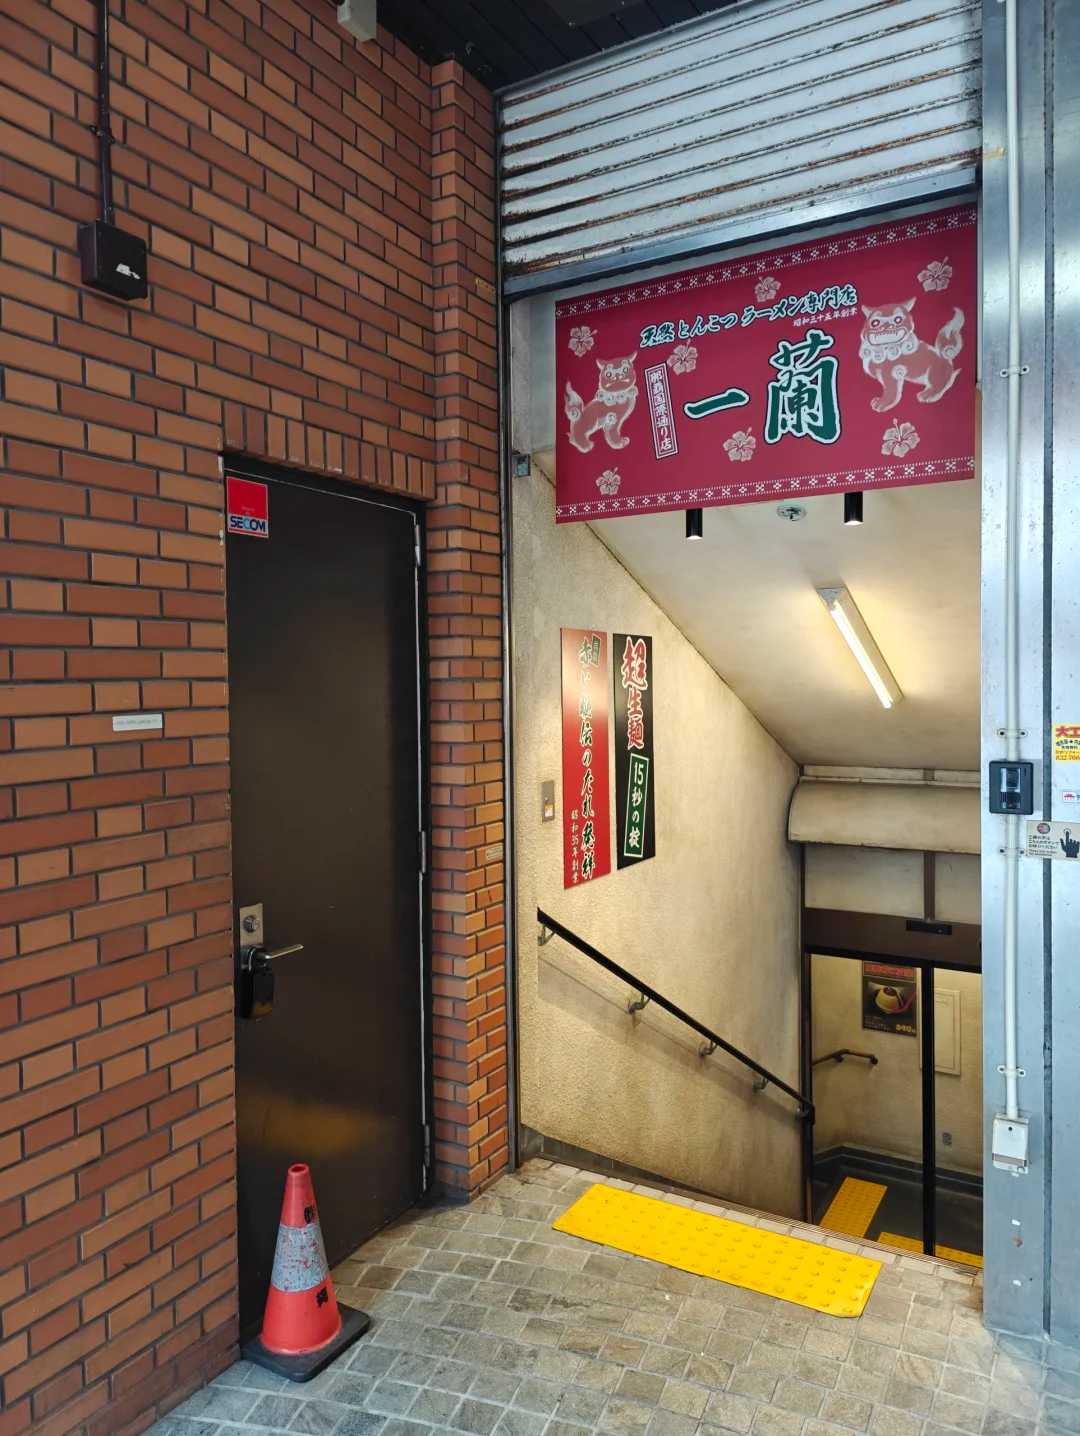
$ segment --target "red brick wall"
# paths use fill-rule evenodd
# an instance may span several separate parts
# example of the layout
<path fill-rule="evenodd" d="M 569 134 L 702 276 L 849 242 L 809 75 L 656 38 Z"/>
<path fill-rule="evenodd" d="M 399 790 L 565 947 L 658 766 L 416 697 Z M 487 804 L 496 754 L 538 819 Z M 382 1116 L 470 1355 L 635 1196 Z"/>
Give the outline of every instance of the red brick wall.
<path fill-rule="evenodd" d="M 444 1184 L 469 1193 L 508 1160 L 502 866 L 490 850 L 502 840 L 501 657 L 490 100 L 452 65 L 432 74 L 390 37 L 358 49 L 323 0 L 112 0 L 118 221 L 150 241 L 152 297 L 129 307 L 79 287 L 75 225 L 96 215 L 93 7 L 85 0 L 0 0 L 0 1016 L 0 1434 L 137 1431 L 231 1356 L 235 1337 L 235 1220 L 228 762 L 220 451 L 227 448 L 429 498 L 437 1161 Z M 163 735 L 113 735 L 113 712 L 164 710 Z"/>
<path fill-rule="evenodd" d="M 437 501 L 428 518 L 429 643 L 431 658 L 433 822 L 433 983 L 435 1010 L 435 1070 L 439 1175 L 448 1184 L 474 1190 L 506 1165 L 508 1158 L 507 1044 L 503 867 L 502 597 L 498 461 L 498 404 L 494 253 L 494 189 L 490 100 L 478 86 L 463 84 L 460 68 L 446 64 L 434 73 L 433 249 L 435 296 Z"/>

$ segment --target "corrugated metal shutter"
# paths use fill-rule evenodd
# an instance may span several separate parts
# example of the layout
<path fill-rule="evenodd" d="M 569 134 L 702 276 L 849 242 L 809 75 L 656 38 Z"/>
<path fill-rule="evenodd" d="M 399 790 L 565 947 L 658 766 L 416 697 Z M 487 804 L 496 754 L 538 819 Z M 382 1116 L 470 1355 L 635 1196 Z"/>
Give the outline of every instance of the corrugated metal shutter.
<path fill-rule="evenodd" d="M 857 191 L 910 189 L 973 170 L 980 149 L 980 0 L 749 0 L 724 12 L 572 67 L 505 94 L 501 138 L 504 263 L 511 278 L 632 251 L 655 251 L 703 228 L 722 228 L 750 215 L 763 220 L 790 210 L 828 213 L 829 202 Z"/>

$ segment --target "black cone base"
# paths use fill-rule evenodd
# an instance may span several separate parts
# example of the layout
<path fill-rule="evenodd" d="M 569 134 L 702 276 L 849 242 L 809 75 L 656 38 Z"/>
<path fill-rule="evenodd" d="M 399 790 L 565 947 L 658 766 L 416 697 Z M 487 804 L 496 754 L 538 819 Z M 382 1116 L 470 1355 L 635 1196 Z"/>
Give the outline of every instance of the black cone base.
<path fill-rule="evenodd" d="M 241 1347 L 241 1357 L 265 1368 L 278 1375 L 299 1383 L 311 1380 L 368 1330 L 371 1324 L 371 1317 L 365 1312 L 353 1309 L 339 1303 L 339 1311 L 342 1322 L 340 1332 L 325 1345 L 312 1352 L 296 1355 L 289 1355 L 271 1352 L 263 1344 L 260 1336 Z"/>

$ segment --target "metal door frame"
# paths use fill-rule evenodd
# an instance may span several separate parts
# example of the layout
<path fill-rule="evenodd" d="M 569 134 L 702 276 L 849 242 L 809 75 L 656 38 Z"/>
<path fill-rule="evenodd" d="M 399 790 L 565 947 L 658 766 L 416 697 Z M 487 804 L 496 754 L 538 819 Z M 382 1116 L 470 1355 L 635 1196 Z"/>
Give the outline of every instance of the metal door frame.
<path fill-rule="evenodd" d="M 433 1153 L 434 1065 L 432 1022 L 432 918 L 430 862 L 431 844 L 431 799 L 428 701 L 429 643 L 424 556 L 426 551 L 426 505 L 420 501 L 389 495 L 320 474 L 307 473 L 228 452 L 223 454 L 223 475 L 283 484 L 399 512 L 413 517 L 417 728 L 419 887 L 420 1071 L 421 1119 L 424 1137 L 420 1197 L 428 1197 L 433 1187 L 434 1162 Z M 225 597 L 228 602 L 226 554 Z M 235 893 L 232 899 L 235 925 Z"/>
<path fill-rule="evenodd" d="M 923 1224 L 923 1252 L 935 1256 L 937 1243 L 936 1075 L 935 1056 L 935 970 L 978 973 L 981 982 L 983 968 L 946 960 L 891 956 L 874 952 L 872 959 L 919 970 L 919 1032 L 922 1060 L 920 1087 L 922 1114 Z M 812 1002 L 813 998 L 812 962 L 813 956 L 836 957 L 857 963 L 871 959 L 868 955 L 854 953 L 850 950 L 817 945 L 812 948 L 804 945 L 802 952 L 802 990 L 804 1003 L 803 1042 L 803 1061 L 804 1089 L 813 1098 Z M 812 1191 L 814 1149 L 812 1131 L 806 1147 L 810 1165 L 806 1175 L 806 1191 Z"/>

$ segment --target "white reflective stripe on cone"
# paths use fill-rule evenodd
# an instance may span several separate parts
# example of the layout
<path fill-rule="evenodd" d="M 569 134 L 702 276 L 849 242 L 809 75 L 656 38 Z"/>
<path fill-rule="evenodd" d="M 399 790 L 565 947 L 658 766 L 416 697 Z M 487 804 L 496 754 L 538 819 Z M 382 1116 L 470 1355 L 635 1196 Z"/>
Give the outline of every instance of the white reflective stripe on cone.
<path fill-rule="evenodd" d="M 279 1225 L 279 1229 L 270 1286 L 284 1292 L 303 1292 L 319 1285 L 326 1280 L 328 1273 L 327 1260 L 318 1222 L 301 1227 Z"/>

